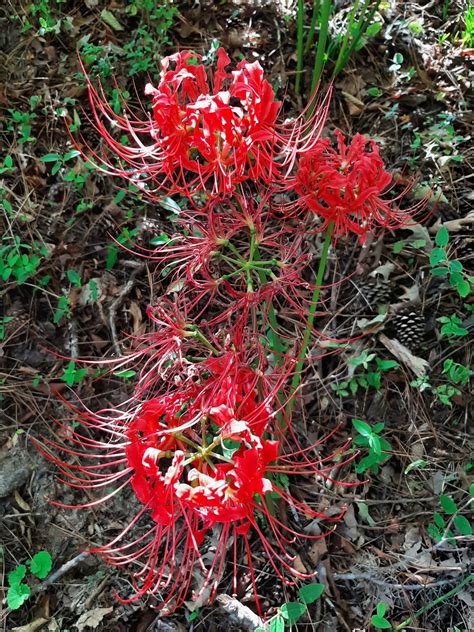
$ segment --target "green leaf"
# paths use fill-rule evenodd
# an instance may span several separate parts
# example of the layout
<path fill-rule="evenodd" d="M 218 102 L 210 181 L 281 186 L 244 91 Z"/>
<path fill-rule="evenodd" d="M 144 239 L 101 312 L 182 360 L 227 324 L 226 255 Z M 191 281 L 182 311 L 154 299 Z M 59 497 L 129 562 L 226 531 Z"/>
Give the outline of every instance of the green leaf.
<path fill-rule="evenodd" d="M 383 617 L 380 617 L 376 615 L 373 615 L 371 619 L 371 624 L 378 629 L 392 629 L 392 626 L 388 620 Z"/>
<path fill-rule="evenodd" d="M 284 626 L 285 628 L 284 620 L 282 616 L 278 614 L 273 618 L 270 621 L 270 632 L 284 632 Z"/>
<path fill-rule="evenodd" d="M 402 240 L 394 243 L 392 247 L 392 250 L 394 254 L 399 254 L 402 250 L 405 242 Z"/>
<path fill-rule="evenodd" d="M 430 537 L 437 542 L 439 542 L 442 538 L 442 534 L 440 530 L 432 523 L 427 526 L 427 532 Z"/>
<path fill-rule="evenodd" d="M 181 213 L 181 209 L 177 203 L 172 198 L 168 197 L 159 201 L 159 204 L 166 210 L 178 215 Z"/>
<path fill-rule="evenodd" d="M 380 89 L 376 87 L 372 87 L 367 89 L 367 92 L 370 96 L 375 97 L 379 97 L 382 93 Z M 396 242 L 401 244 L 402 247 L 403 243 L 403 242 Z M 400 250 L 397 252 L 400 252 L 401 248 L 400 246 Z M 395 247 L 396 243 L 395 245 L 394 243 L 394 249 Z M 395 253 L 395 248 L 394 251 Z"/>
<path fill-rule="evenodd" d="M 298 595 L 300 599 L 303 603 L 307 605 L 312 603 L 318 599 L 321 596 L 325 589 L 325 585 L 321 583 L 314 583 L 312 584 L 304 585 L 300 587 L 298 591 Z"/>
<path fill-rule="evenodd" d="M 441 494 L 439 498 L 439 502 L 442 509 L 447 515 L 452 515 L 456 513 L 458 509 L 456 504 L 453 499 L 449 496 Z"/>
<path fill-rule="evenodd" d="M 463 298 L 467 297 L 470 293 L 470 285 L 468 281 L 464 279 L 463 279 L 456 284 L 456 288 L 455 288 L 461 298 Z"/>
<path fill-rule="evenodd" d="M 375 22 L 368 26 L 368 27 L 366 31 L 366 35 L 369 37 L 373 37 L 378 34 L 381 29 L 382 26 L 380 22 Z"/>
<path fill-rule="evenodd" d="M 376 607 L 376 612 L 379 617 L 383 617 L 386 611 L 386 607 L 385 603 L 381 602 L 379 602 Z"/>
<path fill-rule="evenodd" d="M 2 205 L 7 214 L 10 215 L 13 213 L 12 205 L 11 204 L 7 199 L 3 199 L 2 201 Z"/>
<path fill-rule="evenodd" d="M 26 566 L 20 563 L 15 569 L 8 573 L 7 577 L 8 585 L 12 586 L 20 584 L 26 573 Z"/>
<path fill-rule="evenodd" d="M 64 155 L 63 160 L 65 162 L 77 157 L 81 155 L 81 152 L 77 150 L 71 150 Z"/>
<path fill-rule="evenodd" d="M 282 605 L 280 609 L 282 616 L 287 620 L 291 622 L 295 622 L 305 613 L 306 609 L 305 605 L 299 602 L 289 602 Z"/>
<path fill-rule="evenodd" d="M 442 517 L 439 512 L 434 512 L 433 518 L 434 520 L 435 525 L 440 529 L 444 529 L 445 527 L 445 523 Z"/>
<path fill-rule="evenodd" d="M 398 52 L 394 54 L 393 61 L 396 64 L 401 65 L 403 62 L 404 58 L 402 53 Z"/>
<path fill-rule="evenodd" d="M 169 242 L 171 240 L 170 239 L 166 234 L 162 232 L 161 234 L 156 236 L 151 239 L 150 240 L 150 245 L 157 246 L 163 245 Z"/>
<path fill-rule="evenodd" d="M 376 363 L 378 367 L 379 367 L 381 371 L 386 371 L 397 368 L 399 367 L 399 363 L 393 360 L 381 360 L 378 358 L 376 358 Z"/>
<path fill-rule="evenodd" d="M 100 15 L 102 20 L 115 31 L 123 31 L 124 29 L 123 27 L 117 19 L 112 12 L 106 9 L 103 9 Z"/>
<path fill-rule="evenodd" d="M 433 248 L 430 254 L 429 259 L 431 267 L 436 267 L 439 263 L 447 261 L 446 253 L 444 249 L 439 247 L 437 248 Z"/>
<path fill-rule="evenodd" d="M 352 424 L 356 431 L 361 435 L 367 437 L 371 435 L 372 434 L 372 430 L 370 426 L 370 425 L 363 421 L 358 419 L 352 419 Z"/>
<path fill-rule="evenodd" d="M 443 226 L 441 226 L 437 233 L 435 238 L 435 242 L 437 246 L 443 247 L 447 245 L 449 241 L 449 234 L 447 229 Z"/>
<path fill-rule="evenodd" d="M 136 371 L 129 369 L 131 370 L 125 370 L 117 371 L 113 373 L 116 377 L 127 380 L 133 377 L 136 373 Z"/>
<path fill-rule="evenodd" d="M 79 288 L 81 287 L 81 278 L 79 274 L 74 270 L 68 270 L 66 273 L 67 278 L 71 284 L 72 284 Z"/>
<path fill-rule="evenodd" d="M 61 155 L 56 153 L 50 153 L 40 158 L 40 161 L 45 163 L 61 161 Z"/>
<path fill-rule="evenodd" d="M 12 610 L 16 610 L 21 607 L 23 603 L 27 600 L 30 594 L 30 588 L 25 584 L 18 583 L 12 586 L 8 589 L 7 596 L 7 603 L 8 607 Z"/>
<path fill-rule="evenodd" d="M 458 272 L 462 272 L 463 268 L 463 266 L 461 262 L 457 260 L 454 260 L 449 262 L 449 268 L 452 273 Z"/>
<path fill-rule="evenodd" d="M 44 579 L 49 573 L 52 567 L 52 558 L 48 551 L 42 550 L 35 554 L 32 559 L 28 563 L 31 573 L 39 579 Z"/>
<path fill-rule="evenodd" d="M 472 527 L 470 523 L 465 516 L 459 515 L 454 517 L 453 523 L 459 533 L 464 536 L 471 536 L 473 532 Z"/>

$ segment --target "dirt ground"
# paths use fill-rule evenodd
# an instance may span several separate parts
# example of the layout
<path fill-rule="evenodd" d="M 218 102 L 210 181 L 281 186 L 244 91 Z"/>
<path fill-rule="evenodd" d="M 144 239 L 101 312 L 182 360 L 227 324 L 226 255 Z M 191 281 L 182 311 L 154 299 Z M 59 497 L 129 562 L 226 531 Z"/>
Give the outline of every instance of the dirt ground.
<path fill-rule="evenodd" d="M 105 542 L 130 517 L 135 501 L 131 491 L 107 505 L 68 509 L 49 504 L 48 499 L 70 505 L 82 504 L 87 491 L 67 488 L 55 478 L 55 467 L 35 450 L 30 438 L 54 435 L 54 420 L 68 415 L 55 392 L 72 401 L 71 389 L 90 409 L 121 403 L 130 391 L 132 379 L 111 375 L 101 379 L 96 367 L 77 368 L 68 358 L 107 358 L 128 349 L 124 331 L 137 336 L 147 330 L 145 310 L 158 290 L 155 268 L 120 247 L 150 247 L 167 219 L 164 209 L 141 198 L 87 165 L 75 151 L 65 127 L 80 132 L 90 146 L 99 146 L 99 138 L 88 122 L 86 90 L 78 62 L 78 50 L 91 76 L 100 78 L 113 105 L 120 90 L 132 104 L 142 99 L 144 83 L 157 77 L 160 56 L 185 48 L 205 54 L 217 41 L 234 61 L 259 59 L 288 116 L 301 112 L 308 95 L 312 57 L 306 54 L 302 96 L 295 96 L 295 8 L 292 2 L 177 0 L 172 6 L 145 0 L 3 0 L 0 9 L 0 204 L 2 213 L 0 347 L 0 495 L 1 573 L 7 594 L 7 574 L 41 550 L 48 550 L 54 566 L 48 579 L 27 578 L 32 594 L 19 609 L 11 610 L 3 599 L 0 622 L 5 631 L 209 631 L 250 629 L 219 602 L 195 610 L 192 604 L 164 617 L 154 608 L 156 597 L 121 605 L 114 596 L 130 593 L 128 575 L 81 551 L 91 543 Z M 308 371 L 297 421 L 299 431 L 315 437 L 339 422 L 338 441 L 359 436 L 351 420 L 385 424 L 378 431 L 386 443 L 386 457 L 360 475 L 361 486 L 326 492 L 349 507 L 335 532 L 325 540 L 303 545 L 298 554 L 303 568 L 319 571 L 316 580 L 327 585 L 323 597 L 310 606 L 293 630 L 372 630 L 377 604 L 384 603 L 391 629 L 441 632 L 474 629 L 473 602 L 468 582 L 472 568 L 472 445 L 470 377 L 473 356 L 469 342 L 474 325 L 471 292 L 461 289 L 447 276 L 435 276 L 432 252 L 441 226 L 448 230 L 447 257 L 469 282 L 473 261 L 472 118 L 468 96 L 472 83 L 473 33 L 466 35 L 463 1 L 402 2 L 391 0 L 380 7 L 381 28 L 350 60 L 336 79 L 326 128 L 365 134 L 378 141 L 386 166 L 412 186 L 407 194 L 414 203 L 431 188 L 437 203 L 421 227 L 382 234 L 362 247 L 350 238 L 333 253 L 350 282 L 332 286 L 323 297 L 330 310 L 323 323 L 341 339 L 365 331 L 365 335 L 336 354 L 326 355 L 323 340 L 314 340 L 310 355 L 317 358 Z M 257 587 L 268 619 L 283 603 L 295 600 L 295 591 L 277 584 L 262 559 Z M 330 32 L 335 43 L 349 3 L 337 1 Z M 337 476 L 355 481 L 354 464 L 348 464 Z M 218 593 L 230 593 L 230 577 L 223 573 Z M 252 609 L 251 591 L 244 588 L 239 602 Z M 330 59 L 321 82 L 327 85 L 331 72 Z M 368 454 L 362 441 L 361 458 Z"/>

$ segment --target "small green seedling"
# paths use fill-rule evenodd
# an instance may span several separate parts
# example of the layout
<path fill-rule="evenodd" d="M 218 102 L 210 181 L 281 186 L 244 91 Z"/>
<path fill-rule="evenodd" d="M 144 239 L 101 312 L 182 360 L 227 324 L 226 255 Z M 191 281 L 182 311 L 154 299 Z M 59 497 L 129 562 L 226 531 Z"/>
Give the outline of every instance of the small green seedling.
<path fill-rule="evenodd" d="M 355 368 L 355 372 L 350 379 L 335 384 L 331 384 L 331 389 L 338 395 L 342 397 L 348 397 L 351 393 L 354 397 L 360 387 L 364 389 L 371 387 L 378 391 L 381 387 L 383 373 L 393 370 L 399 367 L 398 361 L 390 360 L 383 360 L 377 357 L 375 353 L 364 350 L 358 356 L 352 357 L 348 360 L 348 364 Z M 366 372 L 356 371 L 361 368 L 365 369 Z"/>
<path fill-rule="evenodd" d="M 372 615 L 371 619 L 371 623 L 375 628 L 380 630 L 387 629 L 392 629 L 392 625 L 385 617 L 386 610 L 386 606 L 383 602 L 379 602 L 376 607 L 376 614 Z"/>
<path fill-rule="evenodd" d="M 358 434 L 353 441 L 356 446 L 368 449 L 368 455 L 355 465 L 355 469 L 357 473 L 361 474 L 370 469 L 372 473 L 378 473 L 378 467 L 386 461 L 390 456 L 391 446 L 387 440 L 379 436 L 384 427 L 384 423 L 380 422 L 372 426 L 365 422 L 359 419 L 352 419 L 352 425 Z"/>
<path fill-rule="evenodd" d="M 458 295 L 462 298 L 466 298 L 471 293 L 471 288 L 472 278 L 467 277 L 463 272 L 463 266 L 461 262 L 457 260 L 449 260 L 446 249 L 449 242 L 449 233 L 445 226 L 441 226 L 436 235 L 435 240 L 436 247 L 432 249 L 429 257 L 431 268 L 431 275 L 439 277 L 447 277 L 451 287 L 457 291 Z"/>
<path fill-rule="evenodd" d="M 286 627 L 290 627 L 295 624 L 303 615 L 306 612 L 307 606 L 316 601 L 323 593 L 325 588 L 324 584 L 318 583 L 314 583 L 301 586 L 298 591 L 298 601 L 285 603 L 280 606 L 276 615 L 269 620 L 269 628 L 270 632 L 283 632 Z M 254 632 L 265 632 L 265 629 L 259 627 Z"/>
<path fill-rule="evenodd" d="M 51 175 L 56 175 L 62 167 L 64 167 L 65 163 L 79 156 L 81 151 L 76 150 L 72 150 L 63 155 L 63 156 L 57 153 L 50 153 L 40 158 L 41 162 L 46 163 L 54 163 L 51 169 Z"/>
<path fill-rule="evenodd" d="M 70 361 L 68 365 L 64 371 L 61 377 L 61 381 L 65 382 L 70 388 L 75 384 L 80 383 L 88 370 L 84 369 L 77 368 L 74 361 Z"/>
<path fill-rule="evenodd" d="M 457 315 L 453 314 L 449 316 L 443 316 L 436 319 L 441 325 L 440 331 L 441 337 L 453 338 L 466 336 L 469 333 L 467 329 L 461 326 L 462 321 Z"/>
<path fill-rule="evenodd" d="M 8 573 L 7 578 L 8 585 L 7 598 L 7 605 L 12 610 L 19 609 L 29 597 L 31 593 L 31 589 L 27 584 L 23 582 L 27 571 L 26 565 L 20 564 L 12 571 Z M 52 566 L 52 559 L 50 555 L 47 551 L 43 550 L 35 554 L 32 559 L 26 562 L 31 574 L 40 579 L 45 579 L 51 570 Z"/>
<path fill-rule="evenodd" d="M 473 533 L 471 523 L 466 516 L 460 514 L 460 511 L 456 503 L 451 496 L 444 494 L 440 494 L 439 499 L 439 504 L 441 512 L 435 511 L 433 515 L 433 522 L 427 526 L 427 532 L 434 541 L 439 542 L 445 539 L 452 542 L 456 531 L 460 536 L 470 537 Z M 474 499 L 474 485 L 471 485 L 469 492 L 470 496 Z M 455 530 L 455 533 L 450 527 L 452 526 Z"/>

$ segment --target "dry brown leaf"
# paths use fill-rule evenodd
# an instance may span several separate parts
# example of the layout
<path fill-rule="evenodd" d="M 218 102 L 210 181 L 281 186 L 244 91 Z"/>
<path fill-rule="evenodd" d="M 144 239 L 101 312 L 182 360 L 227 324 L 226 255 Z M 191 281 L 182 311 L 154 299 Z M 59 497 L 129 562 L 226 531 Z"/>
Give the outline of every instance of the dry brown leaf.
<path fill-rule="evenodd" d="M 430 234 L 436 234 L 441 226 L 445 227 L 449 233 L 456 232 L 465 229 L 465 228 L 474 224 L 474 211 L 470 211 L 465 217 L 451 220 L 442 223 L 438 222 L 429 229 Z"/>
<path fill-rule="evenodd" d="M 319 562 L 327 553 L 327 549 L 326 542 L 325 538 L 318 540 L 314 540 L 311 545 L 307 551 L 307 555 L 312 563 L 313 568 L 315 568 Z"/>
<path fill-rule="evenodd" d="M 38 618 L 30 623 L 23 626 L 16 627 L 11 629 L 11 632 L 35 632 L 42 626 L 47 623 L 48 620 L 43 618 Z"/>
<path fill-rule="evenodd" d="M 113 611 L 113 607 L 106 608 L 95 608 L 89 611 L 82 614 L 79 618 L 75 624 L 78 632 L 82 632 L 86 629 L 90 628 L 95 629 L 102 621 L 104 617 L 108 614 Z"/>
<path fill-rule="evenodd" d="M 137 302 L 131 301 L 128 311 L 132 315 L 133 323 L 133 335 L 137 335 L 141 332 L 142 318 L 142 314 L 139 306 Z"/>
<path fill-rule="evenodd" d="M 399 361 L 410 369 L 418 377 L 425 375 L 429 365 L 427 361 L 411 353 L 411 351 L 404 345 L 395 339 L 390 339 L 383 334 L 379 334 L 379 339 L 389 352 L 396 357 Z"/>

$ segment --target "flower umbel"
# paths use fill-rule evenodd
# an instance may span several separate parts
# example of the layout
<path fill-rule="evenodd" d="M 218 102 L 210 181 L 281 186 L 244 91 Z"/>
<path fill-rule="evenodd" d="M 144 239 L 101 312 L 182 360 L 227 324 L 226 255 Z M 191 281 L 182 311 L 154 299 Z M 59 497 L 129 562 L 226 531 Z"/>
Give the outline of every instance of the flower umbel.
<path fill-rule="evenodd" d="M 64 428 L 63 437 L 73 442 L 74 448 L 46 440 L 37 447 L 57 464 L 66 482 L 74 487 L 97 489 L 119 482 L 115 491 L 107 495 L 104 500 L 130 485 L 141 507 L 125 529 L 107 545 L 90 548 L 115 566 L 132 565 L 137 567 L 134 577 L 137 598 L 145 593 L 160 595 L 160 607 L 171 610 L 179 606 L 193 585 L 195 598 L 204 593 L 212 598 L 225 563 L 228 546 L 232 540 L 233 590 L 237 589 L 238 541 L 242 539 L 248 559 L 253 589 L 257 596 L 250 543 L 256 539 L 260 541 L 276 574 L 287 584 L 311 576 L 294 568 L 289 550 L 296 538 L 321 537 L 300 533 L 290 526 L 289 511 L 300 514 L 301 519 L 334 522 L 341 516 L 328 517 L 291 496 L 288 482 L 282 487 L 277 478 L 283 474 L 291 479 L 293 470 L 297 476 L 327 477 L 328 460 L 311 455 L 311 448 L 302 449 L 291 439 L 267 439 L 268 433 L 274 432 L 273 407 L 275 395 L 263 398 L 261 393 L 267 390 L 266 378 L 238 361 L 238 355 L 206 361 L 201 380 L 190 380 L 162 396 L 145 401 L 129 419 L 77 414 L 76 429 Z M 215 553 L 210 562 L 204 556 L 205 542 L 210 540 L 215 542 Z M 101 428 L 103 439 L 92 439 L 81 429 L 95 427 Z M 59 449 L 72 457 L 71 462 L 62 461 L 54 455 Z M 275 513 L 273 499 L 279 499 L 286 511 Z M 200 570 L 199 588 L 194 587 L 197 566 Z M 92 464 L 76 465 L 78 456 Z M 99 499 L 83 506 L 97 505 Z M 153 525 L 146 527 L 148 517 Z"/>
<path fill-rule="evenodd" d="M 301 157 L 296 174 L 287 187 L 292 188 L 298 195 L 298 206 L 315 214 L 321 221 L 321 230 L 325 230 L 332 223 L 334 240 L 353 232 L 363 242 L 368 234 L 380 228 L 395 229 L 412 222 L 412 212 L 398 210 L 395 200 L 384 198 L 392 183 L 392 176 L 386 171 L 375 142 L 357 133 L 348 145 L 343 134 L 336 130 L 334 134 L 336 138 L 336 148 L 331 144 L 329 139 L 320 140 L 314 149 Z"/>

